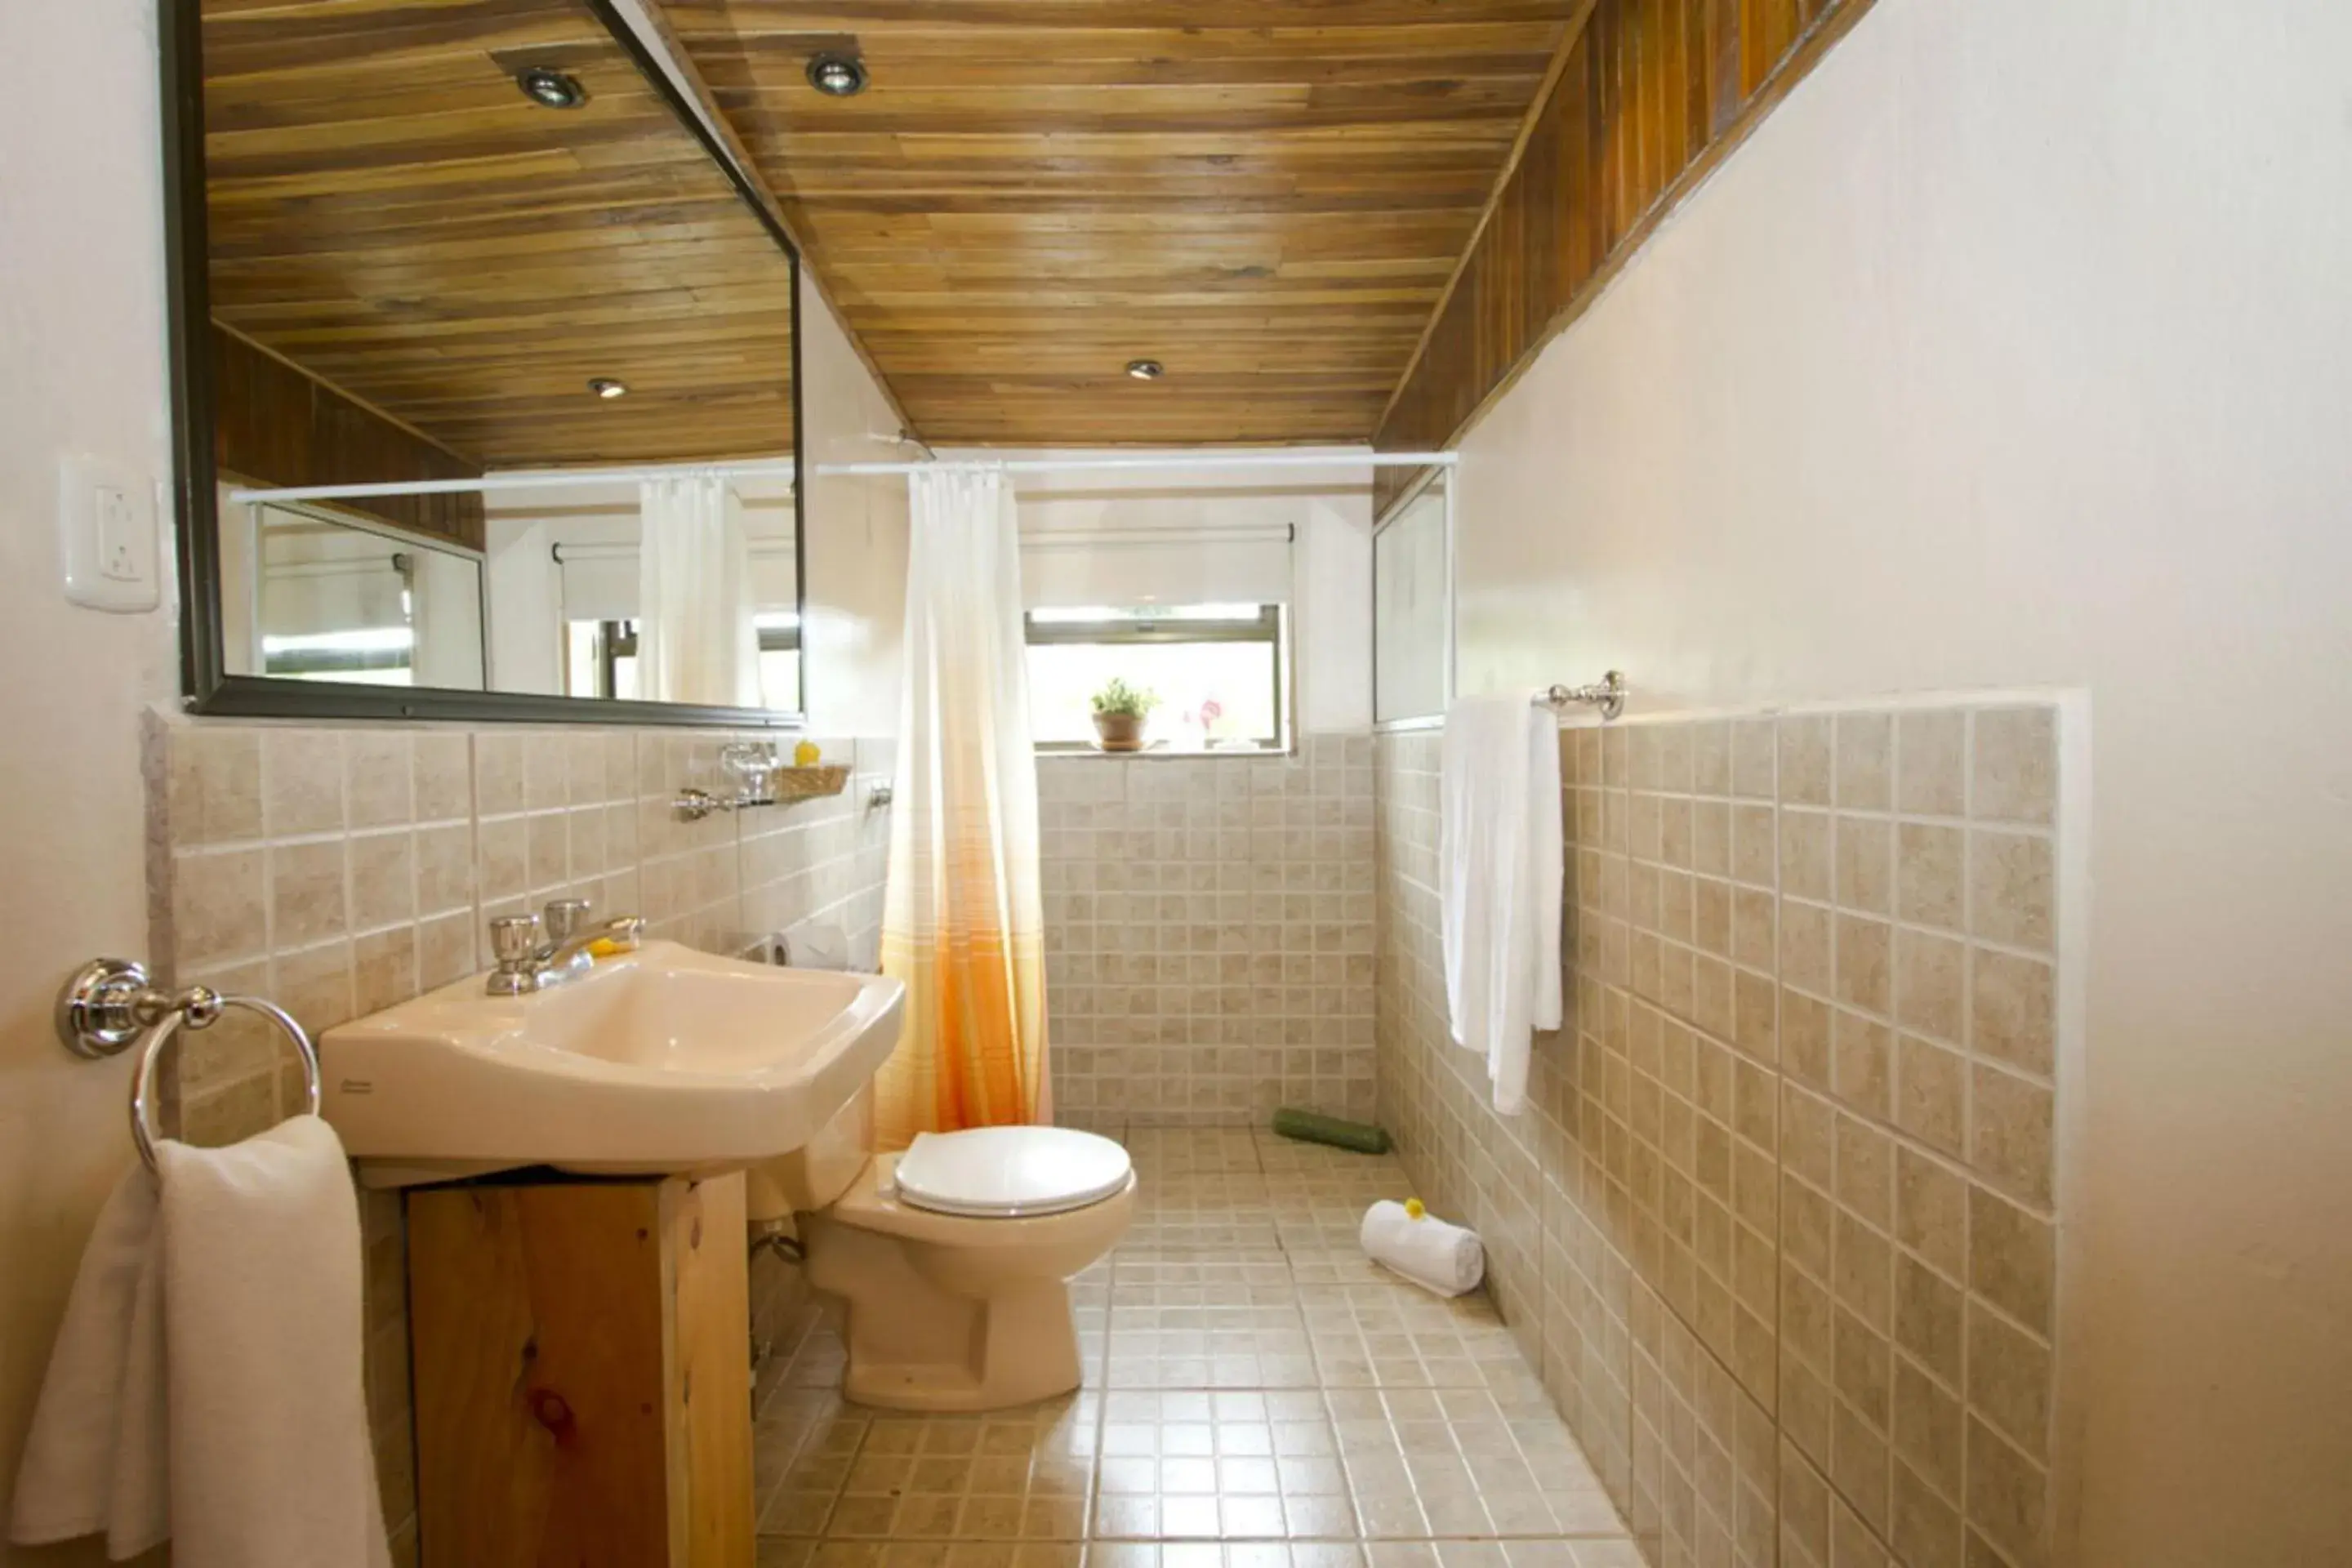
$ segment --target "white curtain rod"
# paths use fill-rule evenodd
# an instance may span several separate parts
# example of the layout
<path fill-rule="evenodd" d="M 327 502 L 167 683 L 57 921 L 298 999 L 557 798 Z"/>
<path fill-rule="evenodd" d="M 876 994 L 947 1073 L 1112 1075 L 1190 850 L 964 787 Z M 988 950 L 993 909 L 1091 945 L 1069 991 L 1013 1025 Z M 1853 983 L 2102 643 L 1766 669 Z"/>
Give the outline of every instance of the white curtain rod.
<path fill-rule="evenodd" d="M 977 468 L 1019 474 L 1076 471 L 1226 469 L 1230 468 L 1325 468 L 1356 467 L 1454 467 L 1458 454 L 1448 452 L 1375 452 L 1344 455 L 1245 451 L 1222 455 L 1213 451 L 1194 451 L 1176 455 L 1055 459 L 949 458 L 925 462 L 880 462 L 814 465 L 813 472 L 819 476 L 877 476 L 909 474 L 938 468 Z"/>
<path fill-rule="evenodd" d="M 606 486 L 705 473 L 725 478 L 794 478 L 798 465 L 792 458 L 714 464 L 674 464 L 595 469 L 566 469 L 512 473 L 476 478 L 231 489 L 227 499 L 233 503 L 307 501 Z M 815 464 L 813 474 L 831 477 L 904 475 L 940 468 L 982 468 L 1021 475 L 1077 471 L 1412 467 L 1452 467 L 1459 460 L 1454 452 L 1382 452 L 1349 455 L 1246 452 L 1222 455 L 1204 451 L 1165 456 L 1053 459 L 954 459 L 935 461 Z"/>
<path fill-rule="evenodd" d="M 404 496 L 593 487 L 625 484 L 703 473 L 724 478 L 795 478 L 799 465 L 792 458 L 712 464 L 686 463 L 606 468 L 523 471 L 476 478 L 274 488 L 241 488 L 229 490 L 227 499 L 235 503 L 371 499 Z"/>

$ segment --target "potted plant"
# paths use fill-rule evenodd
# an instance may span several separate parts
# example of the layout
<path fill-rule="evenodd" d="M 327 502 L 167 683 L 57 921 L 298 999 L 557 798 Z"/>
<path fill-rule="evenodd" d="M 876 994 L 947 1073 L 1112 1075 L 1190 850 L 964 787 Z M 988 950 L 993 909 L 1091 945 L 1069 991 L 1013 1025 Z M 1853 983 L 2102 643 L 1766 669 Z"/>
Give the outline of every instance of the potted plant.
<path fill-rule="evenodd" d="M 1149 715 L 1160 700 L 1151 691 L 1133 686 L 1120 678 L 1112 678 L 1092 699 L 1092 715 L 1101 750 L 1108 752 L 1130 752 L 1144 750 L 1143 728 Z"/>

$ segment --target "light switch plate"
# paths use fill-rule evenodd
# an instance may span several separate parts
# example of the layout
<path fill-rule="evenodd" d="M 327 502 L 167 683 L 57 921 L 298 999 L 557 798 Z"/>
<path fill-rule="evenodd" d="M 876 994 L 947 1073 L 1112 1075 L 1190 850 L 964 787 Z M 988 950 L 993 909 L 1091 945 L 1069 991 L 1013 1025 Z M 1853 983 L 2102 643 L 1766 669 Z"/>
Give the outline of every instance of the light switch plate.
<path fill-rule="evenodd" d="M 116 614 L 153 611 L 160 602 L 157 488 L 149 477 L 128 466 L 85 454 L 67 457 L 60 468 L 58 499 L 65 592 L 69 602 Z"/>

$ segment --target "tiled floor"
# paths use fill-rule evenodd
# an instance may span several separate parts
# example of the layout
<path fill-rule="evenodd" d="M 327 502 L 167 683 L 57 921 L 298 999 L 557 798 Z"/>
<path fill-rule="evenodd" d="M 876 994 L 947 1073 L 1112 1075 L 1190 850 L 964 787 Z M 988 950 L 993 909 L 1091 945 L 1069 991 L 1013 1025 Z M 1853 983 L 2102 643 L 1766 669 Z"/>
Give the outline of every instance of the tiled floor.
<path fill-rule="evenodd" d="M 1641 1560 L 1594 1476 L 1482 1293 L 1448 1303 L 1376 1269 L 1357 1250 L 1355 1229 L 1368 1203 L 1408 1190 L 1396 1162 L 1294 1143 L 1244 1130 L 1134 1129 L 1127 1139 L 1142 1181 L 1137 1219 L 1120 1248 L 1074 1287 L 1087 1369 L 1079 1393 L 1040 1405 L 976 1416 L 922 1416 L 868 1411 L 840 1399 L 841 1344 L 813 1310 L 764 1376 L 757 1426 L 761 1568 L 1640 1568 Z"/>

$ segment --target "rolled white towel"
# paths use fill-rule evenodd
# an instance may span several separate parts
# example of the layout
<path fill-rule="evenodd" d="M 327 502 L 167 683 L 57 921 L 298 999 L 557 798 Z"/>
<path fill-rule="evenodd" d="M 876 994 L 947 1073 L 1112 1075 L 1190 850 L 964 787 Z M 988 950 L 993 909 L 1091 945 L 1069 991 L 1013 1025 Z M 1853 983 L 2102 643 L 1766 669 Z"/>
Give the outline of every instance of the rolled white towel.
<path fill-rule="evenodd" d="M 1416 1218 L 1402 1204 L 1383 1199 L 1369 1207 L 1360 1228 L 1360 1242 L 1370 1258 L 1441 1296 L 1457 1296 L 1477 1287 L 1484 1275 L 1483 1246 L 1474 1232 L 1423 1214 Z"/>

